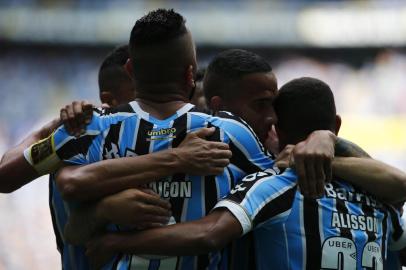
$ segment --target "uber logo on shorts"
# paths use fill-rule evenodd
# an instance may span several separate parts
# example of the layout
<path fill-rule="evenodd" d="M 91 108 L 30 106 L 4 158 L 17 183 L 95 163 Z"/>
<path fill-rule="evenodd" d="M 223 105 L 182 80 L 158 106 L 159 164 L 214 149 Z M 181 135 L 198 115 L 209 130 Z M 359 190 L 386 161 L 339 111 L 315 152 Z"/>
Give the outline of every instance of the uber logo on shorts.
<path fill-rule="evenodd" d="M 49 137 L 43 140 L 32 146 L 31 151 L 31 155 L 32 161 L 34 165 L 39 163 L 48 157 L 52 155 L 52 138 L 50 135 Z"/>

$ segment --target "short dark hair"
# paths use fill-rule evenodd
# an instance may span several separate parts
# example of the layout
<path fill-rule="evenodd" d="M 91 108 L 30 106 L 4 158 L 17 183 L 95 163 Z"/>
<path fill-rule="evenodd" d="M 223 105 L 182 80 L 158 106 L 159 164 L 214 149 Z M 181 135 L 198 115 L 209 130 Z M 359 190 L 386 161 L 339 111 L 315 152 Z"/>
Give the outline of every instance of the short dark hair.
<path fill-rule="evenodd" d="M 252 52 L 240 49 L 229 49 L 218 54 L 210 63 L 207 68 L 204 80 L 204 89 L 206 98 L 208 102 L 215 95 L 225 97 L 229 96 L 229 83 L 241 78 L 246 75 L 254 73 L 267 73 L 272 71 L 270 64 L 262 57 Z"/>
<path fill-rule="evenodd" d="M 309 77 L 304 77 L 292 80 L 281 87 L 274 103 L 275 111 L 278 117 L 277 127 L 284 131 L 290 138 L 288 143 L 296 143 L 300 140 L 305 138 L 312 132 L 316 130 L 328 130 L 335 131 L 336 108 L 333 94 L 329 86 L 324 81 Z"/>
<path fill-rule="evenodd" d="M 100 92 L 105 91 L 114 91 L 118 89 L 121 83 L 126 82 L 130 82 L 131 80 L 124 67 L 124 66 L 129 58 L 129 54 L 128 45 L 123 45 L 116 47 L 113 51 L 109 53 L 103 61 L 100 67 L 98 77 L 99 88 Z"/>
<path fill-rule="evenodd" d="M 162 84 L 170 82 L 179 82 L 183 80 L 187 65 L 195 64 L 195 52 L 193 42 L 185 25 L 185 20 L 183 16 L 171 9 L 158 9 L 148 13 L 148 14 L 136 21 L 131 33 L 129 43 L 130 53 L 133 69 L 133 75 L 136 85 L 137 91 L 142 92 L 145 85 L 152 84 Z"/>
<path fill-rule="evenodd" d="M 131 32 L 130 40 L 129 42 L 131 51 L 138 46 L 145 45 L 149 45 L 168 40 L 173 39 L 182 35 L 186 33 L 187 29 L 185 25 L 186 21 L 183 16 L 176 12 L 172 9 L 158 9 L 148 13 L 148 14 L 137 20 Z"/>

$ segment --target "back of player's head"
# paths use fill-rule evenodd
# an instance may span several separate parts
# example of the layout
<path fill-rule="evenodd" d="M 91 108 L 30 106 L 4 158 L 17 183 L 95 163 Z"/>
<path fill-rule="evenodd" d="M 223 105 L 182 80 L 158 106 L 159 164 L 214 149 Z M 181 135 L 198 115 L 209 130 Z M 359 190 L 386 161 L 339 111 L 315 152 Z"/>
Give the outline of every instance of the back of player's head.
<path fill-rule="evenodd" d="M 203 80 L 206 68 L 199 68 L 196 73 L 195 76 L 195 89 L 192 94 L 193 94 L 191 98 L 190 102 L 195 105 L 195 108 L 203 112 L 208 112 L 207 104 L 205 98 L 203 88 Z"/>
<path fill-rule="evenodd" d="M 107 103 L 112 106 L 115 106 L 119 104 L 124 103 L 130 102 L 134 98 L 135 92 L 133 82 L 131 78 L 124 67 L 129 58 L 129 54 L 128 45 L 123 45 L 116 48 L 106 56 L 101 65 L 99 71 L 98 78 L 100 97 L 103 103 Z"/>
<path fill-rule="evenodd" d="M 336 132 L 336 108 L 333 94 L 329 86 L 322 81 L 314 78 L 306 77 L 302 77 L 291 81 L 282 86 L 274 103 L 275 110 L 278 117 L 277 130 L 282 130 L 284 135 L 288 143 L 294 144 L 301 140 L 305 139 L 310 133 L 316 130 L 328 130 Z"/>
<path fill-rule="evenodd" d="M 185 20 L 183 16 L 173 10 L 159 9 L 153 11 L 136 21 L 131 33 L 129 44 L 134 77 L 137 90 L 143 91 L 144 85 L 158 84 L 179 83 L 183 82 L 187 68 L 191 65 L 196 69 L 195 47 L 190 34 L 185 25 Z"/>
<path fill-rule="evenodd" d="M 104 91 L 113 93 L 118 90 L 123 83 L 131 83 L 131 79 L 125 69 L 124 66 L 129 58 L 129 53 L 127 45 L 123 45 L 116 48 L 106 56 L 101 65 L 99 71 L 98 80 L 100 93 Z"/>
<path fill-rule="evenodd" d="M 229 49 L 217 55 L 210 63 L 207 68 L 204 80 L 204 89 L 206 98 L 208 101 L 214 96 L 219 96 L 223 98 L 228 98 L 235 95 L 230 87 L 230 83 L 233 83 L 242 78 L 243 76 L 255 73 L 267 73 L 272 71 L 270 64 L 262 57 L 252 52 L 239 49 Z"/>

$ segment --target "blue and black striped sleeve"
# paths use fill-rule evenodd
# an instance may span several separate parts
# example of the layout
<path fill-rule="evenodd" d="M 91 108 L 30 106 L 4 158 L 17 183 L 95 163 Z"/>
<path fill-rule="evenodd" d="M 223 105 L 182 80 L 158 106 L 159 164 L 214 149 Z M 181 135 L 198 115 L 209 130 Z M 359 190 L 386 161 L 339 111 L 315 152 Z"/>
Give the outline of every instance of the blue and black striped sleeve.
<path fill-rule="evenodd" d="M 252 174 L 245 177 L 240 184 L 236 185 L 234 189 L 229 192 L 231 193 L 217 203 L 214 208 L 226 207 L 239 221 L 243 230 L 243 235 L 266 221 L 269 224 L 284 222 L 289 215 L 295 196 L 297 187 L 296 174 L 291 170 L 287 170 L 279 175 L 274 175 L 273 171 L 269 172 L 265 171 Z"/>
<path fill-rule="evenodd" d="M 84 134 L 79 137 L 71 136 L 62 125 L 47 138 L 36 143 L 27 148 L 24 153 L 26 159 L 41 175 L 51 173 L 61 167 L 64 162 L 75 164 L 87 164 L 91 161 L 96 161 L 101 159 L 102 144 L 104 136 L 106 135 L 111 125 L 128 117 L 131 113 L 125 113 L 107 114 L 103 111 L 95 110 L 93 116 L 91 123 L 87 126 Z"/>
<path fill-rule="evenodd" d="M 122 122 L 131 117 L 135 116 L 135 114 L 130 112 L 113 112 L 99 111 L 95 110 L 91 123 L 87 127 L 85 133 L 78 138 L 70 136 L 66 131 L 64 127 L 62 127 L 54 133 L 54 138 L 56 146 L 56 151 L 59 157 L 65 162 L 76 164 L 87 164 L 93 162 L 102 160 L 103 156 L 104 146 L 106 138 L 111 130 L 120 128 Z M 115 156 L 119 157 L 119 153 L 115 153 Z M 110 151 L 114 151 L 116 149 L 110 149 Z"/>
<path fill-rule="evenodd" d="M 248 124 L 240 118 L 226 112 L 220 112 L 221 120 L 212 122 L 214 125 L 218 125 L 224 132 L 233 155 L 230 161 L 231 164 L 246 174 L 249 174 L 274 167 L 274 162 L 273 158 L 266 150 Z"/>

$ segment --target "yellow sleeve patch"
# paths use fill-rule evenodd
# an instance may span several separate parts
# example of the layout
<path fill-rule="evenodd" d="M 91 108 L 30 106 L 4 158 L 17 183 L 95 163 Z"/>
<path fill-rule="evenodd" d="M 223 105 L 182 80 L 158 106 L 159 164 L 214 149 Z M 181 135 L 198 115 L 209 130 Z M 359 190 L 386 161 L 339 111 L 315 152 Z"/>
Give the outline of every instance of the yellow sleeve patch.
<path fill-rule="evenodd" d="M 48 174 L 53 172 L 61 166 L 62 162 L 58 156 L 57 156 L 54 143 L 53 134 L 48 137 L 32 145 L 24 151 L 24 155 L 27 160 L 34 168 L 40 175 Z"/>

